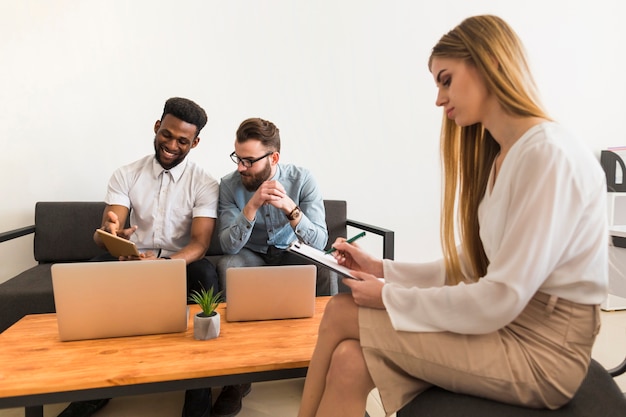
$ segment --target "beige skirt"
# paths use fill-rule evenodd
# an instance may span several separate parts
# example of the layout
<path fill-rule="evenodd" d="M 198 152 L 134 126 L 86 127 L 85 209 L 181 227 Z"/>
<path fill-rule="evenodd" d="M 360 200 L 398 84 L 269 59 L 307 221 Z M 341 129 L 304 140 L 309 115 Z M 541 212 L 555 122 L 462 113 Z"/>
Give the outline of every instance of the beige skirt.
<path fill-rule="evenodd" d="M 537 408 L 558 408 L 569 401 L 585 377 L 590 359 L 592 346 L 600 327 L 599 305 L 583 305 L 538 292 L 524 310 L 514 321 L 499 331 L 487 334 L 467 335 L 445 332 L 422 333 L 397 331 L 393 329 L 386 310 L 359 308 L 359 321 L 361 345 L 369 371 L 380 394 L 386 414 L 391 415 L 433 384 L 450 391 L 478 396 L 503 402 Z"/>

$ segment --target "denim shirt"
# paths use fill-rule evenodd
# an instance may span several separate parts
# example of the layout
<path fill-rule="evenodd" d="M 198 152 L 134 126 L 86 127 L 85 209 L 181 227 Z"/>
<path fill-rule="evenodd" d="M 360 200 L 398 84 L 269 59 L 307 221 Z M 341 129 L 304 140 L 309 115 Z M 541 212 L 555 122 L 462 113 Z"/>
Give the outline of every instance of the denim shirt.
<path fill-rule="evenodd" d="M 235 254 L 245 247 L 256 252 L 267 253 L 269 245 L 284 249 L 297 239 L 320 250 L 324 248 L 328 239 L 323 198 L 315 180 L 307 169 L 288 164 L 279 164 L 273 178 L 282 184 L 288 196 L 300 207 L 302 215 L 295 232 L 283 211 L 271 205 L 264 205 L 257 211 L 255 219 L 251 223 L 241 212 L 254 193 L 246 190 L 242 183 L 240 175 L 236 170 L 221 179 L 219 190 L 218 228 L 221 247 L 225 254 Z"/>

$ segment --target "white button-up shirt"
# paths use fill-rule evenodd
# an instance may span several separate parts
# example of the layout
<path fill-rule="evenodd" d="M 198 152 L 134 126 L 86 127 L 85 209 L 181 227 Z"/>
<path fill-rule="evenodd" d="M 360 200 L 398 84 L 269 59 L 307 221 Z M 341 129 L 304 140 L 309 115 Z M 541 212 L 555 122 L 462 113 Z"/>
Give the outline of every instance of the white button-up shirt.
<path fill-rule="evenodd" d="M 152 154 L 116 170 L 109 181 L 105 202 L 110 205 L 121 205 L 130 209 L 130 224 L 139 226 L 130 239 L 141 249 L 161 250 L 161 256 L 168 256 L 179 251 L 189 243 L 191 235 L 191 224 L 194 217 L 207 217 L 216 218 L 219 192 L 219 183 L 195 163 L 186 159 L 170 170 L 164 170 Z"/>

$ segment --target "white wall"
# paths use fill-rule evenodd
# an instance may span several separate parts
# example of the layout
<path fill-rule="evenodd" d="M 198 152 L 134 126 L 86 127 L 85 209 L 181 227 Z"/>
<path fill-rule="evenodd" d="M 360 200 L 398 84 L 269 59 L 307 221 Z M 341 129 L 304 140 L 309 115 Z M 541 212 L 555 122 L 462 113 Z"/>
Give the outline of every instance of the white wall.
<path fill-rule="evenodd" d="M 442 0 L 436 2 L 351 0 L 278 1 L 48 0 L 0 1 L 0 162 L 4 176 L 0 183 L 0 232 L 33 223 L 34 202 L 49 200 L 102 200 L 111 171 L 152 151 L 153 126 L 167 97 L 185 95 L 206 108 L 210 122 L 201 134 L 201 144 L 189 154 L 218 178 L 235 168 L 227 157 L 233 148 L 234 132 L 244 118 L 258 116 L 274 121 L 281 130 L 283 141 L 282 160 L 309 167 L 317 177 L 326 198 L 347 199 L 350 217 L 396 230 L 396 260 L 428 260 L 440 255 L 438 234 L 440 186 L 438 143 L 441 112 L 434 104 L 436 90 L 426 64 L 429 53 L 438 38 L 470 14 L 495 13 L 509 21 L 525 43 L 544 101 L 553 116 L 580 134 L 596 153 L 608 146 L 625 144 L 618 121 L 623 119 L 626 85 L 623 75 L 624 13 L 618 13 L 619 0 L 527 0 L 523 2 Z M 32 263 L 32 236 L 0 245 L 0 283 Z"/>

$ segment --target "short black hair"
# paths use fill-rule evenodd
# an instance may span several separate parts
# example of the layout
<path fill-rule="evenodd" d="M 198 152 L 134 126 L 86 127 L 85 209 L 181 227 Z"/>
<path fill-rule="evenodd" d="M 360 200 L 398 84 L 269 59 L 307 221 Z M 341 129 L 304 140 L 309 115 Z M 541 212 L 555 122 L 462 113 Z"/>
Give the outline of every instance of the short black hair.
<path fill-rule="evenodd" d="M 196 126 L 196 138 L 207 122 L 207 115 L 203 108 L 193 101 L 185 98 L 177 97 L 173 97 L 166 100 L 161 120 L 168 114 L 170 114 L 175 117 Z"/>

